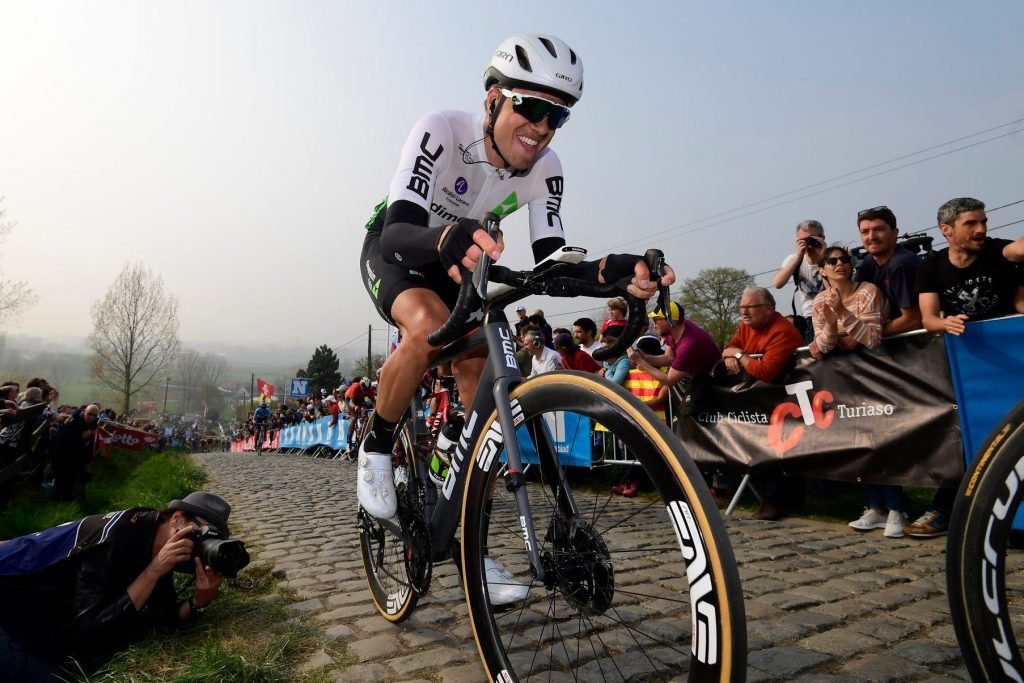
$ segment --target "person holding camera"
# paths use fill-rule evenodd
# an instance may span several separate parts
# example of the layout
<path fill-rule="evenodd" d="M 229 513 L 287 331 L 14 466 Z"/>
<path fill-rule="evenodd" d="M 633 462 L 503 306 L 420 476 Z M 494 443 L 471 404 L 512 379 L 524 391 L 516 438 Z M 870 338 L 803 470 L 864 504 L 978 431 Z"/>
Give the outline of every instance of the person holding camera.
<path fill-rule="evenodd" d="M 230 507 L 224 499 L 209 492 L 194 492 L 159 511 L 142 507 L 96 515 L 0 543 L 0 681 L 49 681 L 66 666 L 91 668 L 148 629 L 158 625 L 185 622 L 204 612 L 218 595 L 224 576 L 232 578 L 250 562 L 243 542 L 228 540 Z M 183 598 L 176 593 L 173 571 L 195 574 L 194 590 Z"/>
<path fill-rule="evenodd" d="M 794 323 L 807 344 L 814 338 L 814 331 L 811 323 L 814 298 L 825 288 L 820 273 L 820 268 L 825 252 L 826 240 L 823 226 L 819 221 L 811 219 L 800 222 L 796 228 L 796 250 L 786 258 L 773 278 L 773 284 L 776 289 L 781 289 L 792 281 L 796 288 L 793 300 Z"/>

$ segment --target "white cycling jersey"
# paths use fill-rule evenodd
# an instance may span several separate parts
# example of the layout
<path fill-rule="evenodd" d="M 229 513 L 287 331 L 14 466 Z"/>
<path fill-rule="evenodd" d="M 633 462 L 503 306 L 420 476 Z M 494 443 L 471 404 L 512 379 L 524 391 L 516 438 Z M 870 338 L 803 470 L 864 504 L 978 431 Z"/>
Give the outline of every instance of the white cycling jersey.
<path fill-rule="evenodd" d="M 412 202 L 428 213 L 428 227 L 438 227 L 466 217 L 480 220 L 488 210 L 504 217 L 523 206 L 529 206 L 531 244 L 550 236 L 565 240 L 560 215 L 563 187 L 562 167 L 557 156 L 549 147 L 540 153 L 529 171 L 515 173 L 492 166 L 486 159 L 485 146 L 491 144 L 484 136 L 484 116 L 460 111 L 430 112 L 417 121 L 403 147 L 399 165 L 390 186 L 387 198 L 377 206 L 367 228 L 382 230 L 387 207 L 398 201 Z"/>

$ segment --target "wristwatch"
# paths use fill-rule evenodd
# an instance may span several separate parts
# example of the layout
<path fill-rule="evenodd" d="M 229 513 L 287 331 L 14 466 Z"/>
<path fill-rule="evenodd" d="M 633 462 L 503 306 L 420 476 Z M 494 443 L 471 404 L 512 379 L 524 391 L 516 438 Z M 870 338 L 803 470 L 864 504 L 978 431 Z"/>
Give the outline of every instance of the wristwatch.
<path fill-rule="evenodd" d="M 733 357 L 738 360 L 742 359 L 743 353 L 742 351 L 737 351 L 734 355 Z"/>
<path fill-rule="evenodd" d="M 196 604 L 194 595 L 188 599 L 189 607 L 192 613 L 197 615 L 201 615 L 205 613 L 210 605 L 200 607 Z"/>

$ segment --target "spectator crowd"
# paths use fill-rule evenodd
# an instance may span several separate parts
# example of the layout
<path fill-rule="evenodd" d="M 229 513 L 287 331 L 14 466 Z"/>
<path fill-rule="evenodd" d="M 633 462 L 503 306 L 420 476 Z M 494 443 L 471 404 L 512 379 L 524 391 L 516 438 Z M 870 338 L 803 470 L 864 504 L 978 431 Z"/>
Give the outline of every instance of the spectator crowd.
<path fill-rule="evenodd" d="M 828 242 L 822 222 L 808 219 L 797 224 L 793 250 L 782 263 L 772 282 L 776 290 L 793 283 L 792 315 L 780 312 L 769 288 L 746 287 L 739 302 L 739 323 L 735 335 L 720 349 L 709 333 L 687 319 L 681 305 L 671 302 L 670 315 L 678 323 L 670 327 L 662 310 L 651 312 L 649 335 L 642 337 L 622 356 L 599 364 L 590 357 L 598 347 L 610 344 L 625 327 L 626 304 L 620 298 L 607 301 L 607 317 L 599 324 L 587 316 L 574 321 L 572 329 L 551 327 L 540 309 L 528 314 L 524 306 L 518 306 L 515 332 L 519 346 L 518 358 L 524 377 L 563 368 L 597 373 L 627 388 L 656 411 L 663 411 L 672 394 L 679 399 L 672 404 L 687 415 L 707 382 L 735 381 L 743 377 L 772 383 L 785 371 L 798 347 L 807 346 L 812 357 L 822 363 L 835 354 L 877 348 L 885 337 L 920 329 L 939 334 L 962 335 L 966 323 L 1024 312 L 1024 237 L 1015 241 L 989 237 L 984 203 L 971 197 L 947 200 L 937 211 L 938 227 L 949 246 L 931 253 L 929 240 L 912 240 L 910 245 L 927 245 L 925 257 L 901 244 L 896 214 L 888 206 L 877 206 L 856 213 L 856 224 L 861 244 L 857 249 Z M 926 511 L 911 523 L 901 487 L 867 485 L 865 513 L 849 525 L 862 532 L 880 528 L 887 537 L 933 538 L 946 532 L 956 489 L 939 488 Z M 801 478 L 770 475 L 754 479 L 762 501 L 755 518 L 777 520 L 801 506 L 805 489 Z M 639 486 L 637 472 L 628 470 L 614 492 L 634 496 Z"/>
<path fill-rule="evenodd" d="M 197 416 L 164 416 L 154 419 L 135 418 L 117 414 L 114 409 L 95 403 L 76 406 L 60 402 L 60 391 L 45 378 L 37 377 L 29 380 L 24 386 L 13 380 L 4 380 L 0 386 L 0 493 L 5 493 L 18 483 L 28 483 L 52 490 L 58 500 L 72 500 L 79 497 L 92 476 L 91 469 L 97 453 L 97 430 L 102 430 L 107 423 L 114 423 L 160 435 L 160 439 L 151 448 L 158 450 L 169 448 L 189 448 L 193 450 L 225 450 L 228 443 L 227 439 L 205 435 L 206 427 L 204 419 Z"/>

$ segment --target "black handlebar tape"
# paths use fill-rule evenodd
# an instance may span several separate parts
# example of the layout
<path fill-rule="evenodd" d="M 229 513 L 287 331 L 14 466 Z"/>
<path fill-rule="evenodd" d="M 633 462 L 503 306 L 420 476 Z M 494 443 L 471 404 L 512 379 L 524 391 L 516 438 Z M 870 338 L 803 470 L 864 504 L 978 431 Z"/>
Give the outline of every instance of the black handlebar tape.
<path fill-rule="evenodd" d="M 658 301 L 658 307 L 664 314 L 669 327 L 671 328 L 675 322 L 672 317 L 670 295 L 668 286 L 662 284 L 661 279 L 665 274 L 665 264 L 664 255 L 662 251 L 658 249 L 648 249 L 645 253 L 643 258 L 649 270 L 650 274 L 652 280 L 657 280 L 659 284 Z"/>

